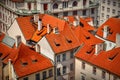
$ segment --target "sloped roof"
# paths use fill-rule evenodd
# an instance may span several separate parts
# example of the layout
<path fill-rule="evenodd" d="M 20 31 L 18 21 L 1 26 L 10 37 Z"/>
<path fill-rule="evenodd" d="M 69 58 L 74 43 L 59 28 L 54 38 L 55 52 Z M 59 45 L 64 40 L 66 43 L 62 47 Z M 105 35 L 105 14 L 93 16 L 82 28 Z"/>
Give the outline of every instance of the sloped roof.
<path fill-rule="evenodd" d="M 116 33 L 120 33 L 120 19 L 118 18 L 111 18 L 107 20 L 103 25 L 98 28 L 97 35 L 101 37 L 103 37 L 103 32 L 104 26 L 108 26 L 110 30 L 110 33 L 112 33 L 108 35 L 106 39 L 110 40 L 111 41 L 115 42 L 116 38 Z"/>
<path fill-rule="evenodd" d="M 79 25 L 79 26 L 88 31 L 95 30 L 95 28 L 87 23 L 89 21 L 87 20 L 92 18 L 82 18 L 80 16 L 79 21 L 80 22 L 85 26 L 83 27 Z M 68 19 L 69 24 L 70 23 L 74 23 L 72 22 L 76 20 L 74 16 L 68 16 L 69 21 Z"/>
<path fill-rule="evenodd" d="M 0 43 L 0 57 L 3 61 L 3 63 L 7 64 L 9 59 L 11 59 L 12 62 L 16 73 L 18 77 L 23 77 L 30 74 L 43 70 L 53 67 L 53 65 L 51 61 L 49 61 L 51 60 L 42 55 L 32 50 L 28 47 L 26 46 L 22 43 L 20 44 L 18 48 L 14 47 L 12 48 L 1 42 Z M 28 63 L 26 64 L 28 65 L 24 65 L 24 62 Z M 3 36 L 0 36 L 0 40 L 1 38 Z"/>
<path fill-rule="evenodd" d="M 59 33 L 58 34 L 52 33 L 46 35 L 46 37 L 50 45 L 55 53 L 58 54 L 60 53 L 74 48 L 80 46 L 79 40 L 77 39 L 69 25 L 66 23 L 63 31 L 59 31 Z"/>
<path fill-rule="evenodd" d="M 52 28 L 59 27 L 57 28 L 61 31 L 64 29 L 65 25 L 65 21 L 58 18 L 57 17 L 45 14 L 42 19 L 43 24 L 45 25 L 50 24 Z"/>
<path fill-rule="evenodd" d="M 87 45 L 86 45 L 74 56 L 77 58 L 85 61 L 94 65 L 110 72 L 111 73 L 115 74 L 119 76 L 120 76 L 120 68 L 119 70 L 120 64 L 120 57 L 119 59 L 120 55 L 120 48 L 116 48 L 107 52 L 103 51 L 102 51 L 97 55 L 93 54 L 95 53 L 95 47 Z M 90 49 L 91 51 L 91 53 L 87 53 Z M 94 50 L 91 49 L 92 47 L 93 49 Z"/>
<path fill-rule="evenodd" d="M 17 21 L 20 28 L 26 40 L 29 40 L 31 38 L 35 31 L 35 27 L 33 27 L 32 23 L 30 21 L 31 17 L 20 17 L 16 19 L 18 20 Z"/>
<path fill-rule="evenodd" d="M 103 41 L 97 38 L 93 35 L 87 31 L 82 28 L 78 26 L 79 27 L 74 28 L 73 30 L 78 39 L 79 39 L 80 43 L 83 43 L 89 45 L 94 45 L 100 43 L 104 42 Z"/>
<path fill-rule="evenodd" d="M 52 62 L 47 58 L 38 53 L 37 53 L 34 51 L 29 49 L 29 47 L 28 47 L 23 44 L 21 44 L 19 52 L 19 54 L 16 61 L 15 60 L 14 67 L 16 72 L 19 77 L 21 77 L 34 73 L 42 70 L 47 69 L 53 66 Z M 27 62 L 27 65 L 23 65 L 25 61 L 26 64 Z M 36 62 L 32 61 L 35 60 L 36 60 Z"/>

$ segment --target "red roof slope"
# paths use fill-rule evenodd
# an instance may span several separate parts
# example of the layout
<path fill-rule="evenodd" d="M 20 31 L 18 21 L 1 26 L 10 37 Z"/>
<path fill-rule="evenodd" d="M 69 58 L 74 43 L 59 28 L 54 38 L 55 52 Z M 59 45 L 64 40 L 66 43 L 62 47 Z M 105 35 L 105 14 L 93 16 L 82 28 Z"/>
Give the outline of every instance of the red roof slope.
<path fill-rule="evenodd" d="M 42 23 L 45 25 L 50 24 L 52 28 L 57 27 L 58 27 L 58 28 L 61 32 L 63 30 L 65 25 L 65 21 L 53 16 L 45 14 L 42 19 Z"/>
<path fill-rule="evenodd" d="M 23 44 L 21 44 L 19 52 L 19 54 L 15 63 L 14 62 L 14 67 L 16 72 L 19 77 L 22 77 L 36 72 L 49 68 L 53 66 L 53 65 L 49 59 L 45 57 L 40 54 L 39 54 L 34 51 L 29 49 L 29 47 L 28 47 Z M 27 63 L 27 65 L 22 65 L 25 63 Z M 37 60 L 35 63 L 34 60 Z"/>
<path fill-rule="evenodd" d="M 52 48 L 55 53 L 58 54 L 58 53 L 66 51 L 74 48 L 80 46 L 79 40 L 76 38 L 72 30 L 67 23 L 66 23 L 63 31 L 59 31 L 61 32 L 57 34 L 51 33 L 46 35 L 46 37 Z"/>
<path fill-rule="evenodd" d="M 101 37 L 103 37 L 103 32 L 104 26 L 107 26 L 105 25 L 109 26 L 109 27 L 111 34 L 108 35 L 107 39 L 111 41 L 115 42 L 116 38 L 116 33 L 120 33 L 120 19 L 118 18 L 111 18 L 107 20 L 103 25 L 98 28 L 97 35 Z"/>
<path fill-rule="evenodd" d="M 30 21 L 31 17 L 20 17 L 16 19 L 18 20 L 17 21 L 20 28 L 26 40 L 29 40 L 32 36 L 35 31 L 35 27 L 33 27 L 32 23 Z"/>
<path fill-rule="evenodd" d="M 95 53 L 95 48 L 92 46 L 85 45 L 75 56 L 76 58 L 81 59 L 90 63 L 101 68 L 106 70 L 110 72 L 119 76 L 120 76 L 120 68 L 119 70 L 120 64 L 120 48 L 116 48 L 110 51 L 106 52 L 103 51 L 101 52 L 97 55 L 93 54 Z M 91 53 L 88 54 L 87 52 L 91 49 Z"/>

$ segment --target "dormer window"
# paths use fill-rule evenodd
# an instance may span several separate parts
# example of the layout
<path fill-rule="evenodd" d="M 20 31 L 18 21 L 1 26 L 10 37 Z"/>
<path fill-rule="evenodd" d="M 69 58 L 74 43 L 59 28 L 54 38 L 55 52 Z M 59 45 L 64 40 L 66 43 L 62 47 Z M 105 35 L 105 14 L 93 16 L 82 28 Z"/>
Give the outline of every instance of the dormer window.
<path fill-rule="evenodd" d="M 25 62 L 21 64 L 24 66 L 29 65 L 27 64 L 29 63 Z"/>
<path fill-rule="evenodd" d="M 117 53 L 109 57 L 109 60 L 112 60 L 119 54 Z"/>
<path fill-rule="evenodd" d="M 86 36 L 86 39 L 90 39 L 90 36 Z"/>
<path fill-rule="evenodd" d="M 56 28 L 53 28 L 53 33 L 58 34 L 59 34 L 59 30 L 58 27 L 54 27 Z"/>
<path fill-rule="evenodd" d="M 66 37 L 66 41 L 69 43 L 72 43 L 72 40 L 67 38 Z"/>
<path fill-rule="evenodd" d="M 81 22 L 79 22 L 80 26 L 83 27 L 84 27 L 84 24 Z"/>
<path fill-rule="evenodd" d="M 3 55 L 0 51 L 0 57 Z"/>
<path fill-rule="evenodd" d="M 33 62 L 37 62 L 39 60 L 35 59 L 33 60 L 31 61 Z"/>
<path fill-rule="evenodd" d="M 87 54 L 90 54 L 93 50 L 95 48 L 90 48 L 87 52 Z"/>
<path fill-rule="evenodd" d="M 54 41 L 54 43 L 56 46 L 60 46 L 60 44 L 58 42 Z"/>

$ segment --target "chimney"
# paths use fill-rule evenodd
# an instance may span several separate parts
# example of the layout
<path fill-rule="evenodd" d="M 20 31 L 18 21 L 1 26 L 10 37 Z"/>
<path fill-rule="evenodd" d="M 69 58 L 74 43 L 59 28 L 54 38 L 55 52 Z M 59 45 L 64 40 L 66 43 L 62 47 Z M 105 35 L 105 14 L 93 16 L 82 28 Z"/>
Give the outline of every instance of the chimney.
<path fill-rule="evenodd" d="M 74 22 L 73 20 L 73 24 L 75 27 L 79 25 L 79 21 L 77 20 L 75 20 Z"/>
<path fill-rule="evenodd" d="M 40 53 L 40 45 L 38 44 L 36 44 L 35 47 L 36 52 Z"/>
<path fill-rule="evenodd" d="M 54 27 L 56 28 L 53 28 L 53 33 L 58 34 L 59 34 L 59 32 L 58 27 Z"/>
<path fill-rule="evenodd" d="M 17 36 L 16 37 L 16 47 L 20 47 L 19 46 L 21 42 L 21 36 L 19 35 Z"/>
<path fill-rule="evenodd" d="M 106 25 L 105 24 L 103 31 L 103 38 L 107 38 L 109 31 L 108 29 L 110 28 Z"/>
<path fill-rule="evenodd" d="M 101 42 L 100 44 L 96 44 L 95 47 L 95 53 L 96 55 L 101 51 L 103 50 L 103 44 Z"/>
<path fill-rule="evenodd" d="M 39 32 L 42 28 L 42 23 L 40 18 L 38 21 L 38 30 Z"/>
<path fill-rule="evenodd" d="M 65 21 L 69 21 L 68 17 L 64 17 L 64 19 Z"/>
<path fill-rule="evenodd" d="M 49 34 L 51 30 L 50 27 L 49 23 L 48 25 L 47 23 L 47 33 Z"/>
<path fill-rule="evenodd" d="M 120 47 L 120 33 L 116 33 L 116 47 Z"/>
<path fill-rule="evenodd" d="M 34 22 L 38 22 L 39 20 L 39 16 L 40 15 L 36 14 L 34 16 Z"/>

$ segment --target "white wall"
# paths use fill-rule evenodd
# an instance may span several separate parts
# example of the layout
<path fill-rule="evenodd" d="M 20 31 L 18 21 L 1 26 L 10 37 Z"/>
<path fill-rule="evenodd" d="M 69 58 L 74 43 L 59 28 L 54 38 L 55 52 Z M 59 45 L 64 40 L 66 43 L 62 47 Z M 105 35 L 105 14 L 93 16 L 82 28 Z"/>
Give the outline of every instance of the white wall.
<path fill-rule="evenodd" d="M 44 37 L 37 43 L 39 44 L 41 49 L 40 48 L 41 52 L 40 53 L 44 55 L 54 61 L 55 61 L 54 58 L 55 53 L 53 51 L 50 45 L 45 37 Z"/>
<path fill-rule="evenodd" d="M 8 31 L 8 35 L 13 38 L 16 39 L 16 36 L 19 35 L 21 36 L 21 40 L 25 45 L 26 43 L 26 41 L 21 30 L 20 29 L 20 28 L 16 20 L 15 20 L 11 26 Z"/>

